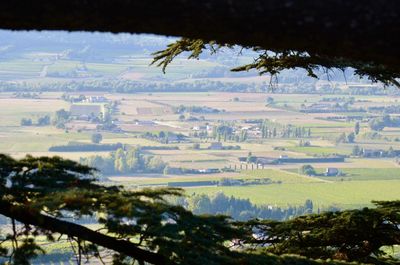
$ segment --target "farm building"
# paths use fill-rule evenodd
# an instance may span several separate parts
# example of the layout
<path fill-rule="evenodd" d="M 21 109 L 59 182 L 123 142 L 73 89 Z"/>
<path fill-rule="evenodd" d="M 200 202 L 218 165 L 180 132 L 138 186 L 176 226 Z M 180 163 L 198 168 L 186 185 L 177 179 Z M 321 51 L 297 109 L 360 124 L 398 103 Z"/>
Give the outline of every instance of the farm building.
<path fill-rule="evenodd" d="M 88 104 L 87 105 L 81 104 L 73 104 L 72 106 L 71 104 L 70 110 L 71 116 L 79 118 L 86 117 L 97 117 L 102 116 L 104 112 L 104 108 L 102 105 Z"/>
<path fill-rule="evenodd" d="M 215 150 L 222 150 L 223 148 L 223 146 L 221 142 L 213 142 L 208 148 L 208 149 Z"/>
<path fill-rule="evenodd" d="M 107 103 L 108 101 L 108 99 L 103 96 L 90 96 L 87 100 L 87 102 L 94 103 Z"/>
<path fill-rule="evenodd" d="M 193 126 L 191 129 L 194 131 L 199 131 L 208 129 L 206 127 L 206 126 Z"/>
<path fill-rule="evenodd" d="M 157 124 L 153 121 L 148 120 L 144 120 L 140 121 L 139 120 L 135 122 L 136 125 L 145 126 L 153 126 Z"/>
<path fill-rule="evenodd" d="M 380 149 L 363 149 L 363 156 L 366 157 L 381 157 L 384 152 L 384 150 Z"/>
<path fill-rule="evenodd" d="M 327 168 L 325 174 L 327 176 L 336 176 L 340 173 L 339 169 L 335 168 Z"/>
<path fill-rule="evenodd" d="M 258 165 L 262 166 L 271 164 L 275 164 L 276 163 L 276 159 L 272 158 L 260 157 L 258 157 L 256 163 Z"/>
<path fill-rule="evenodd" d="M 208 168 L 206 169 L 199 169 L 198 171 L 199 173 L 208 174 L 216 173 L 220 173 L 220 170 L 217 168 Z"/>

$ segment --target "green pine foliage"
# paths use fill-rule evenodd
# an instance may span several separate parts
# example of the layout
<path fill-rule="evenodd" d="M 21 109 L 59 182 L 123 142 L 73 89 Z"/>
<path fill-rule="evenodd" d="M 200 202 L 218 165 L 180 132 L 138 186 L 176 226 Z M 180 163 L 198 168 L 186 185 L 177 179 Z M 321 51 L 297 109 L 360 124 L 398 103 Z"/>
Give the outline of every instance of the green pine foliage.
<path fill-rule="evenodd" d="M 1 243 L 0 256 L 12 264 L 30 264 L 32 260 L 45 253 L 37 239 L 45 237 L 48 242 L 57 242 L 63 234 L 71 243 L 75 252 L 78 265 L 87 260 L 93 261 L 112 251 L 113 255 L 112 264 L 191 264 L 222 264 L 243 265 L 274 264 L 278 265 L 301 264 L 346 264 L 350 262 L 361 262 L 379 264 L 395 263 L 399 261 L 385 257 L 381 247 L 400 244 L 400 202 L 376 202 L 377 208 L 312 214 L 285 221 L 254 220 L 243 222 L 236 222 L 224 215 L 196 215 L 180 205 L 169 204 L 167 198 L 184 195 L 180 189 L 146 189 L 130 191 L 117 186 L 105 186 L 97 183 L 93 174 L 95 170 L 75 162 L 57 157 L 27 157 L 17 160 L 5 155 L 0 155 L 0 214 L 11 219 L 11 229 L 1 232 Z M 95 231 L 80 224 L 79 220 L 92 219 L 97 225 Z M 304 208 L 313 209 L 312 201 L 307 201 Z"/>
<path fill-rule="evenodd" d="M 256 58 L 249 64 L 237 67 L 232 69 L 233 72 L 255 70 L 261 74 L 269 74 L 274 77 L 284 70 L 300 68 L 305 69 L 309 77 L 318 78 L 318 72 L 323 72 L 329 75 L 329 69 L 338 69 L 343 71 L 347 68 L 351 68 L 355 69 L 355 74 L 361 77 L 366 77 L 375 82 L 381 82 L 386 86 L 394 85 L 400 88 L 400 84 L 397 80 L 400 76 L 398 72 L 389 69 L 383 65 L 355 61 L 342 58 L 329 57 L 305 52 L 290 50 L 268 50 L 258 47 L 244 47 L 250 48 L 257 54 Z M 164 73 L 168 65 L 179 55 L 185 52 L 189 53 L 188 59 L 199 59 L 200 55 L 206 50 L 213 54 L 224 48 L 233 48 L 233 45 L 219 44 L 214 41 L 206 41 L 199 39 L 182 38 L 168 45 L 166 49 L 157 52 L 153 54 L 153 60 L 152 64 L 162 67 Z"/>

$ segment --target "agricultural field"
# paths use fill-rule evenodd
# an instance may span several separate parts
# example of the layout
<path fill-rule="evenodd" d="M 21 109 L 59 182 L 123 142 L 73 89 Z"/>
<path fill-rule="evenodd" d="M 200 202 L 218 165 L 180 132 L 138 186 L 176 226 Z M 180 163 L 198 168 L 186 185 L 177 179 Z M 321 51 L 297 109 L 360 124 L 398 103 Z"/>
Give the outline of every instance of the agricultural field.
<path fill-rule="evenodd" d="M 159 157 L 171 168 L 185 169 L 187 173 L 120 173 L 107 176 L 112 183 L 121 184 L 134 189 L 147 186 L 167 186 L 171 183 L 187 183 L 203 181 L 215 183 L 222 179 L 243 180 L 269 178 L 273 184 L 228 187 L 213 185 L 184 187 L 189 195 L 203 193 L 211 195 L 221 191 L 225 194 L 249 199 L 256 204 L 268 204 L 281 206 L 302 204 L 306 199 L 312 199 L 315 204 L 324 207 L 335 205 L 342 208 L 360 207 L 371 205 L 371 200 L 395 199 L 400 181 L 400 170 L 395 157 L 360 157 L 353 154 L 354 145 L 367 149 L 400 150 L 400 142 L 394 140 L 400 132 L 397 128 L 385 128 L 375 139 L 367 136 L 372 133 L 367 121 L 360 121 L 360 132 L 353 143 L 336 141 L 341 134 L 350 134 L 354 129 L 355 120 L 342 121 L 326 119 L 328 113 L 306 113 L 299 111 L 301 104 L 316 104 L 330 95 L 294 95 L 290 94 L 213 92 L 201 93 L 147 93 L 127 94 L 90 92 L 82 93 L 68 93 L 69 98 L 83 95 L 88 98 L 101 96 L 117 104 L 110 114 L 118 130 L 96 129 L 99 123 L 73 119 L 65 123 L 65 128 L 57 128 L 53 121 L 57 111 L 63 109 L 68 111 L 74 103 L 67 101 L 62 93 L 44 92 L 32 98 L 21 98 L 12 93 L 0 93 L 0 101 L 4 103 L 0 111 L 0 152 L 20 158 L 28 154 L 37 156 L 56 155 L 79 161 L 93 156 L 110 157 L 110 151 L 65 151 L 59 152 L 49 151 L 52 147 L 73 144 L 90 144 L 93 133 L 101 133 L 103 145 L 121 144 L 127 147 L 147 147 L 143 155 Z M 217 140 L 210 129 L 207 137 L 197 137 L 195 128 L 220 126 L 226 124 L 239 132 L 247 129 L 248 135 L 246 140 L 225 139 L 221 136 L 222 147 L 210 148 Z M 308 135 L 292 136 L 261 137 L 254 129 L 253 120 L 267 120 L 266 126 L 283 132 L 289 128 L 297 128 Z M 359 96 L 354 101 L 367 101 L 371 107 L 394 103 L 397 99 L 372 96 Z M 321 176 L 312 177 L 299 173 L 302 165 L 301 159 L 317 159 L 323 160 L 311 164 Z M 250 156 L 278 161 L 282 157 L 299 159 L 300 163 L 267 163 L 242 161 Z M 183 135 L 185 139 L 181 141 L 171 140 L 167 142 L 153 137 L 143 137 L 147 133 L 157 136 L 160 132 Z M 183 106 L 201 106 L 200 112 L 176 112 Z M 339 176 L 323 176 L 326 168 L 336 168 L 343 173 Z M 50 116 L 52 121 L 44 126 L 38 126 L 34 122 L 45 115 Z M 345 160 L 336 162 L 324 162 L 324 157 L 343 156 Z M 23 118 L 31 118 L 34 124 L 30 126 L 20 126 Z M 269 96 L 275 101 L 271 104 L 265 104 Z M 207 169 L 219 171 L 212 173 L 205 173 Z M 82 102 L 77 105 L 95 104 Z"/>
<path fill-rule="evenodd" d="M 164 177 L 160 176 L 138 177 L 114 177 L 109 179 L 114 182 L 120 184 L 122 183 L 130 188 L 136 188 L 144 186 L 167 186 L 168 183 L 177 182 L 217 181 L 222 178 L 241 179 L 257 179 L 268 178 L 277 183 L 266 185 L 238 186 L 231 187 L 219 186 L 184 187 L 188 196 L 196 194 L 205 194 L 212 196 L 217 193 L 222 192 L 227 195 L 250 200 L 253 204 L 262 205 L 266 204 L 285 208 L 289 205 L 294 206 L 302 205 L 306 199 L 311 199 L 316 207 L 322 209 L 331 206 L 335 206 L 343 209 L 358 208 L 368 206 L 372 206 L 372 201 L 377 200 L 396 200 L 398 197 L 398 190 L 400 187 L 400 168 L 389 168 L 377 169 L 373 168 L 361 169 L 348 168 L 341 170 L 347 174 L 343 177 L 311 177 L 300 174 L 293 170 L 289 171 L 285 170 L 271 169 L 249 171 L 243 171 L 238 173 L 232 174 L 225 173 L 218 176 L 170 176 Z"/>

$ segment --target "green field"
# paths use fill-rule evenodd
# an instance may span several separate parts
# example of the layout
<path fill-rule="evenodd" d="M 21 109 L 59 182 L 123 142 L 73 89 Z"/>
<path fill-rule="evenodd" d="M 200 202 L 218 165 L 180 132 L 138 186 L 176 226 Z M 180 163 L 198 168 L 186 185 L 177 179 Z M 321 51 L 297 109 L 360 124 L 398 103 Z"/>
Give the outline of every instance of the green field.
<path fill-rule="evenodd" d="M 269 169 L 265 169 L 263 170 L 254 170 L 242 171 L 241 174 L 247 177 L 258 178 L 268 178 L 276 182 L 280 182 L 288 184 L 297 183 L 309 183 L 320 182 L 320 180 L 319 179 L 306 176 L 298 174 L 293 172 L 289 172 L 281 170 Z"/>
<path fill-rule="evenodd" d="M 400 168 L 381 168 L 377 169 L 371 168 L 366 169 L 362 168 L 346 168 L 340 170 L 345 173 L 344 177 L 309 177 L 304 176 L 302 180 L 299 175 L 294 172 L 291 178 L 285 174 L 281 174 L 276 171 L 271 175 L 271 171 L 262 170 L 254 171 L 250 171 L 246 174 L 259 177 L 272 176 L 271 178 L 277 180 L 282 180 L 284 184 L 276 184 L 260 186 L 242 187 L 215 187 L 193 188 L 187 189 L 188 194 L 199 193 L 213 194 L 221 191 L 228 195 L 237 197 L 250 199 L 253 203 L 260 204 L 271 204 L 283 207 L 289 205 L 298 205 L 303 203 L 307 199 L 312 199 L 315 204 L 322 208 L 331 205 L 336 205 L 342 208 L 357 208 L 370 205 L 372 200 L 395 200 L 399 198 L 400 178 Z M 319 179 L 325 182 L 317 181 Z"/>
<path fill-rule="evenodd" d="M 384 181 L 374 180 L 372 181 L 358 181 L 323 183 L 325 182 L 305 183 L 289 183 L 266 185 L 239 187 L 213 187 L 191 188 L 186 189 L 187 195 L 196 194 L 214 194 L 218 192 L 222 192 L 229 196 L 233 196 L 247 199 L 256 204 L 263 205 L 261 204 L 276 205 L 282 207 L 289 205 L 302 205 L 306 199 L 311 199 L 316 207 L 325 208 L 334 205 L 344 209 L 371 206 L 371 200 L 395 200 L 399 199 L 400 181 L 392 180 L 393 181 L 386 180 Z"/>
<path fill-rule="evenodd" d="M 400 169 L 395 168 L 377 169 L 366 169 L 352 168 L 343 170 L 352 178 L 340 181 L 341 177 L 324 177 L 320 178 L 303 176 L 293 172 L 270 169 L 265 170 L 243 171 L 238 175 L 227 176 L 234 179 L 268 178 L 276 182 L 283 182 L 279 184 L 225 187 L 210 186 L 204 187 L 195 187 L 185 188 L 188 195 L 203 193 L 211 195 L 221 191 L 227 195 L 247 199 L 256 204 L 261 205 L 265 204 L 283 207 L 290 205 L 302 205 L 306 199 L 311 199 L 316 207 L 325 208 L 334 205 L 343 209 L 358 208 L 372 205 L 371 200 L 394 200 L 398 199 L 400 186 Z M 222 177 L 214 176 L 194 176 L 190 177 L 184 176 L 165 177 L 159 176 L 151 178 L 119 177 L 112 178 L 112 180 L 128 185 L 167 185 L 168 182 L 181 182 L 218 180 Z"/>
<path fill-rule="evenodd" d="M 287 150 L 295 152 L 303 153 L 309 155 L 315 155 L 317 156 L 334 154 L 347 155 L 351 154 L 351 150 L 345 150 L 341 148 L 333 147 L 329 147 L 311 146 L 307 147 L 303 146 L 293 146 L 295 147 L 290 147 L 286 148 Z"/>
<path fill-rule="evenodd" d="M 363 168 L 344 168 L 339 170 L 344 173 L 344 176 L 332 177 L 319 177 L 322 179 L 332 181 L 339 181 L 343 180 L 360 181 L 393 180 L 400 180 L 400 168 L 367 168 L 369 169 Z"/>

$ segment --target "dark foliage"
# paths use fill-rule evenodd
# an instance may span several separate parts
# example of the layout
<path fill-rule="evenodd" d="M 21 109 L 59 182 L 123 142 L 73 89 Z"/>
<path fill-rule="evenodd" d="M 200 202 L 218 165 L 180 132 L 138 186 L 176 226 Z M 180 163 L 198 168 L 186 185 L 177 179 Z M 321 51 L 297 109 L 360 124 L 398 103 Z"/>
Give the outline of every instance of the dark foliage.
<path fill-rule="evenodd" d="M 397 80 L 400 76 L 398 71 L 386 67 L 382 65 L 371 62 L 367 63 L 366 62 L 350 60 L 340 57 L 325 56 L 306 52 L 301 52 L 289 49 L 287 50 L 268 50 L 257 47 L 245 47 L 250 48 L 258 54 L 252 63 L 231 69 L 235 72 L 246 71 L 254 69 L 258 71 L 261 75 L 266 73 L 271 75 L 271 80 L 284 70 L 301 68 L 305 70 L 310 77 L 318 78 L 318 71 L 323 70 L 328 76 L 331 69 L 338 69 L 344 72 L 347 68 L 351 68 L 355 69 L 355 74 L 361 77 L 366 77 L 375 82 L 382 82 L 385 86 L 394 85 L 400 88 L 400 84 Z M 211 53 L 215 53 L 223 47 L 232 48 L 232 45 L 221 44 L 217 44 L 216 41 L 207 42 L 200 39 L 191 39 L 183 38 L 170 45 L 166 49 L 155 53 L 153 63 L 161 66 L 164 73 L 166 68 L 173 60 L 177 56 L 185 52 L 189 53 L 188 59 L 198 59 L 204 50 L 210 50 Z"/>

